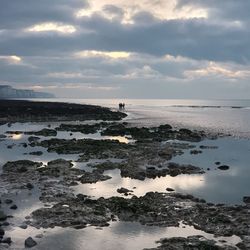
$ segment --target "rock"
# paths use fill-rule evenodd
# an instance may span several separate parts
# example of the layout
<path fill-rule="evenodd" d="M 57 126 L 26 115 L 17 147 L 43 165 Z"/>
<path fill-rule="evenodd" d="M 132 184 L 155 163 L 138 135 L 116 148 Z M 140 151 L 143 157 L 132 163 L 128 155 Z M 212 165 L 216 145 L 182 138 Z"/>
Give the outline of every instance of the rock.
<path fill-rule="evenodd" d="M 208 146 L 202 145 L 201 144 L 200 149 L 216 149 L 219 147 L 217 146 Z"/>
<path fill-rule="evenodd" d="M 23 134 L 23 131 L 8 131 L 5 133 L 12 135 L 19 135 Z"/>
<path fill-rule="evenodd" d="M 34 237 L 36 238 L 40 238 L 38 239 L 43 238 L 43 234 L 38 234 Z"/>
<path fill-rule="evenodd" d="M 156 168 L 151 166 L 149 166 L 145 169 L 147 169 L 147 171 L 154 170 L 152 171 L 156 170 Z"/>
<path fill-rule="evenodd" d="M 226 165 L 222 165 L 218 167 L 218 169 L 223 170 L 228 170 L 230 167 Z"/>
<path fill-rule="evenodd" d="M 0 221 L 3 221 L 7 219 L 7 215 L 5 215 L 3 211 L 0 210 Z"/>
<path fill-rule="evenodd" d="M 3 168 L 3 172 L 7 172 L 20 173 L 26 173 L 28 171 L 35 170 L 43 165 L 42 164 L 42 163 L 30 161 L 28 160 L 18 160 L 20 161 L 8 162 L 1 168 Z"/>
<path fill-rule="evenodd" d="M 1 243 L 9 244 L 10 245 L 12 241 L 11 238 L 12 237 L 7 237 L 1 240 L 3 241 Z"/>
<path fill-rule="evenodd" d="M 118 188 L 117 191 L 118 193 L 122 193 L 125 194 L 130 192 L 134 192 L 133 191 L 122 187 L 120 188 Z"/>
<path fill-rule="evenodd" d="M 53 129 L 49 129 L 45 128 L 39 131 L 35 131 L 25 132 L 25 134 L 32 135 L 40 136 L 51 137 L 49 136 L 53 137 L 57 135 L 57 131 Z"/>
<path fill-rule="evenodd" d="M 29 142 L 31 143 L 35 143 L 39 141 L 41 139 L 38 137 L 34 136 L 30 136 L 28 139 Z"/>
<path fill-rule="evenodd" d="M 244 196 L 243 198 L 243 202 L 246 203 L 250 203 L 250 196 Z"/>
<path fill-rule="evenodd" d="M 171 160 L 171 159 L 175 152 L 175 150 L 170 148 L 166 148 L 158 152 L 158 155 L 166 160 Z"/>
<path fill-rule="evenodd" d="M 1 227 L 0 229 L 0 237 L 4 235 L 5 233 L 5 232 Z"/>
<path fill-rule="evenodd" d="M 93 134 L 98 132 L 98 130 L 99 130 L 105 126 L 107 126 L 108 123 L 100 122 L 102 123 L 95 123 L 90 125 L 88 124 L 62 124 L 58 127 L 55 129 L 58 131 L 69 131 L 71 132 L 70 135 L 71 136 L 73 135 L 72 132 L 78 132 L 85 134 Z"/>
<path fill-rule="evenodd" d="M 170 192 L 174 192 L 175 190 L 171 188 L 166 188 L 166 191 Z"/>
<path fill-rule="evenodd" d="M 69 161 L 62 159 L 59 159 L 55 160 L 48 162 L 48 166 L 46 167 L 53 169 L 51 168 L 56 168 L 69 169 L 73 167 L 73 165 L 71 161 Z"/>
<path fill-rule="evenodd" d="M 93 154 L 100 154 L 108 150 L 109 151 L 115 151 L 119 149 L 125 149 L 129 147 L 126 143 L 121 143 L 117 140 L 105 140 L 83 139 L 78 139 L 80 140 L 72 139 L 68 140 L 64 139 L 60 139 L 54 138 L 55 139 L 45 140 L 41 142 L 36 145 L 48 148 L 48 152 L 55 152 L 59 154 L 73 154 L 82 153 L 85 155 L 91 155 L 91 159 Z"/>
<path fill-rule="evenodd" d="M 48 162 L 47 166 L 43 168 L 40 168 L 39 171 L 41 175 L 51 176 L 56 177 L 61 177 L 59 176 L 70 174 L 71 170 L 73 166 L 72 162 L 71 161 L 67 161 L 63 159 L 58 159 L 56 160 L 55 160 Z"/>
<path fill-rule="evenodd" d="M 5 202 L 6 204 L 10 204 L 13 203 L 13 200 L 9 199 L 6 199 Z"/>
<path fill-rule="evenodd" d="M 216 164 L 214 165 L 220 165 L 222 163 L 218 161 L 214 163 Z"/>
<path fill-rule="evenodd" d="M 63 121 L 71 121 L 102 120 L 117 121 L 127 116 L 126 114 L 121 112 L 113 111 L 108 108 L 98 106 L 77 104 L 66 103 L 52 102 L 43 102 L 19 100 L 0 100 L 1 114 L 0 114 L 2 122 L 37 122 L 41 121 L 44 122 Z"/>
<path fill-rule="evenodd" d="M 36 152 L 31 152 L 28 154 L 33 155 L 39 156 L 43 155 L 43 152 L 42 151 L 34 151 Z"/>
<path fill-rule="evenodd" d="M 34 188 L 34 185 L 30 183 L 28 183 L 27 182 L 26 187 L 30 190 Z"/>
<path fill-rule="evenodd" d="M 192 150 L 191 149 L 190 154 L 201 154 L 203 152 L 200 150 Z"/>
<path fill-rule="evenodd" d="M 25 243 L 24 243 L 26 248 L 31 248 L 37 245 L 37 242 L 33 240 L 33 238 L 32 237 L 28 237 L 25 241 Z"/>
<path fill-rule="evenodd" d="M 13 204 L 10 208 L 10 209 L 15 210 L 18 208 L 17 205 Z"/>
<path fill-rule="evenodd" d="M 188 236 L 187 238 L 181 237 L 166 238 L 162 239 L 156 242 L 162 244 L 156 248 L 146 249 L 143 250 L 192 250 L 190 249 L 196 250 L 200 249 L 201 250 L 221 250 L 225 249 L 230 250 L 236 250 L 236 248 L 227 245 L 219 246 L 216 245 L 216 241 L 207 239 L 202 236 L 197 235 L 193 236 Z"/>
<path fill-rule="evenodd" d="M 161 125 L 157 128 L 160 130 L 164 130 L 162 131 L 167 130 L 171 130 L 172 128 L 172 126 L 168 124 L 163 124 L 165 125 Z"/>
<path fill-rule="evenodd" d="M 27 224 L 24 224 L 20 225 L 20 228 L 23 229 L 27 229 L 28 225 L 27 227 Z"/>
<path fill-rule="evenodd" d="M 186 134 L 192 134 L 192 131 L 188 129 L 182 128 L 178 130 L 180 131 L 179 132 Z"/>
<path fill-rule="evenodd" d="M 243 250 L 248 250 L 249 248 L 242 242 L 238 242 L 240 243 L 236 244 L 236 247 L 238 247 L 238 249 Z"/>
<path fill-rule="evenodd" d="M 5 221 L 2 223 L 2 226 L 9 226 L 11 224 L 9 222 Z"/>
<path fill-rule="evenodd" d="M 79 181 L 83 184 L 86 183 L 95 183 L 99 181 L 105 181 L 111 179 L 112 177 L 105 175 L 99 173 L 95 171 L 91 172 L 93 173 L 86 172 L 77 180 Z"/>

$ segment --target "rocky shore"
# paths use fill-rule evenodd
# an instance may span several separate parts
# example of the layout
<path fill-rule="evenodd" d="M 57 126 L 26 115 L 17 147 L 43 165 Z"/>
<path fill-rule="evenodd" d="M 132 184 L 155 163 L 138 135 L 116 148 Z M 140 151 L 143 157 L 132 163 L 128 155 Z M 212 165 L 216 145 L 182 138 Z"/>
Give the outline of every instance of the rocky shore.
<path fill-rule="evenodd" d="M 120 176 L 141 181 L 167 176 L 175 177 L 182 175 L 204 175 L 210 170 L 202 166 L 176 163 L 172 160 L 188 151 L 194 158 L 205 150 L 216 149 L 216 147 L 204 145 L 197 146 L 197 142 L 202 143 L 204 139 L 216 139 L 216 135 L 212 137 L 203 131 L 194 131 L 187 129 L 177 129 L 167 124 L 156 127 L 134 127 L 130 124 L 120 120 L 127 115 L 101 107 L 83 105 L 27 102 L 23 101 L 0 101 L 0 119 L 3 123 L 40 121 L 44 119 L 51 121 L 61 121 L 60 125 L 45 127 L 41 129 L 28 131 L 7 129 L 1 137 L 3 141 L 16 135 L 20 135 L 26 138 L 26 142 L 14 143 L 9 149 L 13 147 L 21 147 L 31 149 L 26 160 L 9 161 L 3 163 L 0 181 L 7 192 L 1 193 L 0 204 L 0 249 L 11 248 L 15 239 L 8 236 L 10 228 L 18 227 L 10 221 L 13 216 L 12 212 L 21 209 L 9 195 L 15 193 L 17 201 L 22 189 L 33 194 L 41 203 L 40 207 L 25 215 L 21 225 L 24 231 L 29 227 L 44 229 L 58 227 L 88 230 L 89 225 L 100 228 L 107 227 L 114 221 L 121 221 L 138 222 L 145 226 L 170 227 L 177 227 L 181 224 L 186 225 L 218 237 L 226 237 L 237 236 L 242 240 L 234 245 L 209 239 L 199 235 L 159 239 L 157 249 L 250 249 L 250 234 L 249 197 L 244 197 L 245 205 L 232 205 L 214 204 L 188 194 L 181 194 L 168 187 L 165 192 L 149 192 L 142 196 L 135 196 L 134 191 L 121 186 L 116 187 L 117 195 L 109 198 L 97 197 L 91 197 L 83 193 L 76 193 L 74 187 L 82 185 L 104 182 L 113 178 L 105 172 L 112 170 L 119 170 Z M 31 161 L 28 156 L 42 157 L 45 152 L 49 154 L 55 154 L 59 157 L 47 162 L 41 161 Z M 39 246 L 39 240 L 28 237 L 23 240 L 23 247 L 29 248 Z M 99 134 L 101 139 L 81 138 L 75 138 L 75 133 L 80 133 L 84 135 Z M 230 167 L 220 162 L 216 162 L 217 169 L 226 172 Z M 75 120 L 103 120 L 88 124 L 80 124 Z M 72 138 L 62 139 L 56 137 L 62 132 L 70 134 Z M 68 156 L 75 155 L 77 160 L 65 160 L 64 155 Z M 86 169 L 78 168 L 76 164 L 86 164 Z M 126 143 L 118 139 L 127 139 Z"/>
<path fill-rule="evenodd" d="M 55 102 L 40 102 L 17 100 L 0 100 L 0 122 L 14 122 L 49 121 L 49 122 L 56 121 L 68 121 L 101 120 L 119 120 L 127 116 L 123 113 L 119 112 L 114 112 L 109 109 L 98 106 L 75 104 Z"/>

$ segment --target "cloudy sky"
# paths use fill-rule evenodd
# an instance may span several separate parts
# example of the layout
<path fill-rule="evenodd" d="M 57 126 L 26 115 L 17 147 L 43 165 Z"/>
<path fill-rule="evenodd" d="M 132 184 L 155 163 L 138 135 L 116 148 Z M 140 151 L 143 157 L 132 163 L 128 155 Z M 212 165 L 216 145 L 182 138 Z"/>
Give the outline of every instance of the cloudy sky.
<path fill-rule="evenodd" d="M 0 0 L 0 84 L 8 84 L 18 88 L 26 88 L 54 93 L 60 97 L 95 98 L 231 98 L 250 98 L 250 14 L 250 1 L 246 0 L 91 0 Z"/>

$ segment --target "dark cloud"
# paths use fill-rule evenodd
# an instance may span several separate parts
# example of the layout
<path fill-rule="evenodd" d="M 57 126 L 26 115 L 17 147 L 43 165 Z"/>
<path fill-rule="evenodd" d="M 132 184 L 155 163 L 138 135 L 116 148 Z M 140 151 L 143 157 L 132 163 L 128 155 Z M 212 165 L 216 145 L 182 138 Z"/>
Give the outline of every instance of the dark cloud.
<path fill-rule="evenodd" d="M 11 34 L 9 38 L 5 34 L 5 38 L 0 40 L 0 54 L 35 55 L 56 55 L 68 52 L 75 52 L 81 50 L 97 50 L 120 51 L 128 51 L 140 53 L 146 53 L 159 56 L 166 54 L 170 54 L 174 56 L 182 56 L 198 60 L 225 61 L 234 61 L 240 63 L 248 63 L 250 59 L 250 31 L 247 29 L 240 29 L 236 27 L 226 27 L 222 25 L 211 23 L 206 19 L 174 20 L 167 21 L 159 20 L 152 20 L 150 14 L 148 22 L 146 20 L 147 16 L 143 12 L 144 23 L 139 22 L 133 25 L 125 25 L 119 22 L 109 20 L 97 15 L 88 18 L 84 17 L 78 25 L 84 29 L 92 30 L 93 32 L 87 33 L 79 31 L 70 35 L 65 35 L 46 33 L 32 34 L 34 33 Z"/>
<path fill-rule="evenodd" d="M 114 5 L 105 5 L 102 10 L 108 14 L 118 18 L 122 18 L 124 15 L 124 10 L 121 8 Z"/>
<path fill-rule="evenodd" d="M 74 15 L 75 11 L 88 6 L 86 0 L 69 0 L 71 1 L 63 0 L 43 0 L 39 1 L 33 0 L 1 0 L 0 5 L 0 29 L 11 29 L 24 28 L 33 24 L 41 22 L 48 22 L 52 21 L 63 22 L 69 22 L 75 19 Z"/>

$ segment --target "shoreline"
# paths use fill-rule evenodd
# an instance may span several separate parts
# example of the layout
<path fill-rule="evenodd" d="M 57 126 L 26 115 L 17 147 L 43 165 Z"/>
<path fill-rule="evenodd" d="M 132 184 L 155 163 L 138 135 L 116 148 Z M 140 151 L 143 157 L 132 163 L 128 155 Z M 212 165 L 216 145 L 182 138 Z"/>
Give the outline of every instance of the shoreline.
<path fill-rule="evenodd" d="M 111 170 L 119 170 L 121 177 L 142 182 L 146 180 L 167 176 L 174 178 L 183 175 L 195 175 L 202 176 L 211 170 L 185 163 L 179 164 L 170 161 L 181 156 L 187 151 L 191 157 L 197 157 L 207 150 L 217 150 L 216 147 L 207 145 L 193 146 L 207 139 L 217 140 L 214 136 L 208 135 L 203 131 L 194 131 L 187 129 L 177 129 L 167 124 L 151 128 L 141 127 L 134 127 L 127 121 L 119 121 L 115 120 L 124 116 L 117 112 L 113 112 L 108 109 L 94 106 L 94 112 L 91 108 L 91 116 L 78 112 L 83 110 L 77 105 L 77 112 L 87 120 L 94 117 L 109 119 L 108 121 L 98 122 L 92 124 L 62 123 L 54 127 L 50 125 L 40 129 L 13 130 L 7 126 L 2 137 L 3 141 L 11 141 L 16 135 L 17 141 L 8 150 L 26 149 L 38 159 L 51 153 L 54 158 L 44 162 L 29 160 L 29 154 L 26 160 L 17 160 L 3 164 L 3 172 L 0 176 L 1 183 L 5 184 L 6 194 L 2 194 L 0 208 L 1 229 L 3 234 L 1 246 L 12 249 L 10 241 L 15 241 L 15 237 L 8 238 L 9 229 L 21 226 L 15 223 L 15 212 L 23 209 L 18 203 L 20 193 L 25 192 L 40 202 L 40 206 L 24 216 L 18 217 L 23 228 L 51 228 L 56 227 L 82 229 L 88 230 L 89 226 L 101 228 L 109 226 L 111 221 L 123 221 L 138 222 L 142 225 L 164 227 L 179 226 L 181 220 L 186 225 L 217 236 L 224 236 L 229 237 L 235 235 L 241 238 L 241 242 L 237 242 L 237 247 L 243 249 L 250 246 L 249 238 L 248 238 L 250 222 L 247 215 L 249 206 L 250 197 L 244 197 L 245 205 L 231 205 L 214 204 L 188 194 L 180 194 L 166 184 L 166 192 L 149 192 L 141 196 L 136 196 L 136 187 L 131 189 L 118 185 L 115 190 L 117 195 L 107 198 L 96 198 L 80 193 L 76 193 L 74 187 L 107 182 L 115 177 L 106 173 Z M 218 247 L 218 242 L 196 237 L 178 239 L 177 243 L 175 238 L 163 240 L 158 249 L 163 249 L 168 246 L 179 246 L 191 243 L 204 244 L 212 249 L 238 249 L 227 242 Z M 84 135 L 98 133 L 111 139 L 87 139 L 75 138 L 79 133 Z M 13 108 L 12 114 L 8 119 L 6 111 L 2 113 L 6 122 L 10 122 L 20 119 L 17 109 Z M 218 171 L 226 171 L 231 167 L 219 162 L 214 165 Z M 40 241 L 46 241 L 46 235 L 40 239 L 34 237 L 28 242 L 34 244 Z M 34 112 L 30 118 L 30 110 L 27 110 L 26 116 L 21 118 L 26 122 L 34 117 Z M 74 166 L 73 162 L 80 164 L 86 163 L 87 168 L 79 168 Z M 56 138 L 60 134 L 70 136 L 65 139 Z M 116 138 L 127 138 L 127 142 L 120 141 Z M 70 160 L 61 160 L 66 154 Z M 98 159 L 100 162 L 91 163 L 92 159 Z M 25 106 L 35 104 L 30 102 L 25 102 Z M 68 113 L 72 104 L 66 105 Z M 70 155 L 75 155 L 77 159 L 72 159 Z M 83 105 L 86 111 L 89 105 Z M 56 104 L 57 112 L 61 113 Z M 62 116 L 56 118 L 58 122 Z M 11 196 L 16 192 L 15 198 Z M 33 122 L 39 121 L 34 118 Z M 14 215 L 14 218 L 8 217 Z M 20 138 L 24 139 L 19 142 Z"/>
<path fill-rule="evenodd" d="M 99 106 L 78 104 L 72 103 L 50 102 L 45 102 L 22 100 L 0 100 L 0 122 L 24 122 L 55 121 L 72 121 L 77 120 L 81 121 L 92 120 L 120 120 L 127 116 L 123 113 L 118 111 L 116 112 L 112 111 L 108 108 L 103 107 Z"/>

